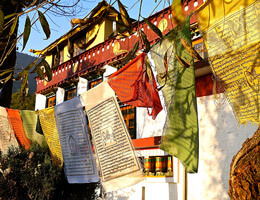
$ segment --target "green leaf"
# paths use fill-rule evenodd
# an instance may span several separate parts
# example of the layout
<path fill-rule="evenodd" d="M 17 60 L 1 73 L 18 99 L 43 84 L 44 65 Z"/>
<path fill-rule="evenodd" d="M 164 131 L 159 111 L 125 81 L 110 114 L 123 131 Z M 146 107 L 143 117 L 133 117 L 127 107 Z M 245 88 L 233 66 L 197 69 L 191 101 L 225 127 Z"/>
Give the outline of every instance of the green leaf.
<path fill-rule="evenodd" d="M 6 16 L 4 16 L 4 20 L 5 20 L 16 15 L 17 15 L 17 13 L 13 13 L 11 14 L 10 14 Z"/>
<path fill-rule="evenodd" d="M 36 67 L 36 71 L 40 79 L 43 80 L 44 79 L 44 75 L 42 69 L 40 67 Z"/>
<path fill-rule="evenodd" d="M 13 74 L 11 72 L 5 80 L 4 79 L 5 84 L 7 82 L 12 78 Z"/>
<path fill-rule="evenodd" d="M 163 38 L 163 35 L 159 28 L 154 25 L 153 23 L 148 20 L 149 19 L 144 18 L 144 20 L 149 27 L 161 38 Z"/>
<path fill-rule="evenodd" d="M 50 81 L 52 80 L 52 72 L 50 66 L 46 60 L 45 59 L 44 57 L 40 62 L 40 63 L 37 64 L 35 68 L 31 73 L 37 72 L 37 73 L 41 80 L 45 79 L 44 78 L 44 73 L 42 69 L 42 65 L 44 68 L 49 82 Z"/>
<path fill-rule="evenodd" d="M 181 57 L 176 54 L 175 55 L 175 56 L 181 65 L 185 68 L 189 68 L 190 67 L 189 63 L 185 62 Z"/>
<path fill-rule="evenodd" d="M 122 19 L 122 20 L 126 27 L 128 27 L 131 31 L 132 29 L 132 23 L 126 10 L 124 6 L 120 1 L 121 0 L 118 0 L 118 4 Z"/>
<path fill-rule="evenodd" d="M 96 39 L 100 29 L 100 26 L 97 32 L 94 37 L 90 39 L 87 43 L 83 44 L 76 44 L 77 47 L 81 49 L 87 49 L 95 40 Z"/>
<path fill-rule="evenodd" d="M 21 72 L 15 77 L 15 80 L 19 80 L 25 76 L 34 65 L 34 62 L 31 63 Z"/>
<path fill-rule="evenodd" d="M 24 49 L 29 38 L 31 30 L 31 22 L 29 17 L 27 14 L 24 30 L 23 43 L 23 47 L 22 51 Z"/>
<path fill-rule="evenodd" d="M 121 67 L 127 63 L 134 57 L 136 53 L 139 48 L 139 41 L 137 41 L 134 46 L 132 50 L 124 57 L 115 61 L 108 63 L 111 65 L 115 67 Z"/>
<path fill-rule="evenodd" d="M 59 66 L 60 62 L 60 52 L 58 46 L 56 46 L 56 52 L 54 56 L 54 61 L 53 68 L 57 68 L 55 67 Z"/>
<path fill-rule="evenodd" d="M 21 83 L 21 95 L 23 99 L 28 93 L 28 81 L 29 71 L 27 71 L 27 72 L 23 79 Z"/>
<path fill-rule="evenodd" d="M 17 15 L 14 19 L 12 26 L 10 30 L 9 36 L 10 35 L 11 36 L 14 32 L 16 27 L 17 27 L 18 18 Z"/>
<path fill-rule="evenodd" d="M 4 72 L 0 73 L 0 77 L 1 77 L 6 74 L 9 73 L 13 72 L 15 70 L 11 69 L 7 69 L 9 70 L 3 70 L 5 71 L 1 70 L 2 71 Z"/>
<path fill-rule="evenodd" d="M 124 63 L 126 63 L 135 56 L 136 53 L 139 48 L 139 41 L 137 41 L 134 46 L 132 50 L 123 58 Z"/>
<path fill-rule="evenodd" d="M 4 13 L 1 7 L 0 8 L 0 35 L 1 35 L 3 31 L 4 21 Z"/>
<path fill-rule="evenodd" d="M 145 46 L 145 52 L 149 52 L 151 47 L 150 48 L 150 44 L 145 33 L 141 30 L 141 36 Z"/>
<path fill-rule="evenodd" d="M 187 51 L 192 57 L 201 61 L 203 60 L 201 56 L 200 56 L 192 46 L 193 45 L 190 45 L 187 41 L 182 38 L 181 37 L 181 42 L 183 46 L 184 46 Z"/>
<path fill-rule="evenodd" d="M 41 25 L 46 36 L 46 38 L 47 40 L 50 36 L 50 30 L 49 25 L 45 17 L 42 13 L 42 11 L 41 13 L 38 9 L 38 13 Z"/>
<path fill-rule="evenodd" d="M 46 74 L 48 78 L 48 81 L 51 81 L 52 79 L 52 71 L 49 64 L 48 63 L 45 59 L 42 59 L 40 63 L 41 63 L 42 66 L 44 66 Z"/>

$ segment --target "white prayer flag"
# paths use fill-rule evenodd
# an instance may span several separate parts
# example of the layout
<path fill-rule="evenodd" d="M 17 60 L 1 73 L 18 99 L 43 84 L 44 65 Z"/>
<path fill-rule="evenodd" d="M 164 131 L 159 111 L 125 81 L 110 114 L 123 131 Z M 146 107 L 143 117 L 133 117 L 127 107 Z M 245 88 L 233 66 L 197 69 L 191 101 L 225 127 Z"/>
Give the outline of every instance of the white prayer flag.
<path fill-rule="evenodd" d="M 88 133 L 88 129 L 85 116 L 83 112 L 83 107 L 80 101 L 80 97 L 76 97 L 72 99 L 64 102 L 54 107 L 55 113 L 56 122 L 59 135 L 62 152 L 63 156 L 65 172 L 67 179 L 69 183 L 83 183 L 98 182 L 99 180 L 93 152 L 89 138 Z"/>
<path fill-rule="evenodd" d="M 135 154 L 133 145 L 126 126 L 114 92 L 107 82 L 107 80 L 89 91 L 82 94 L 81 97 L 85 105 L 93 139 L 100 171 L 101 179 L 105 192 L 109 192 L 127 187 L 135 184 L 144 179 L 141 167 Z"/>
<path fill-rule="evenodd" d="M 12 146 L 15 147 L 19 147 L 17 140 L 14 134 L 13 129 L 10 123 L 9 124 L 8 115 L 5 107 L 0 107 L 0 149 L 5 155 L 8 151 L 8 148 Z"/>

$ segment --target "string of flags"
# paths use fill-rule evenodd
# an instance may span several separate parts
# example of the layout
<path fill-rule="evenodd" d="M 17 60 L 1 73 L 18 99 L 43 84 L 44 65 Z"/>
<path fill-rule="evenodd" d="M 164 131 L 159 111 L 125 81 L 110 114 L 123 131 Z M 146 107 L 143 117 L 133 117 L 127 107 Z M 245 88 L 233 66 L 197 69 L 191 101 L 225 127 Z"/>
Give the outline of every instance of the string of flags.
<path fill-rule="evenodd" d="M 148 54 L 142 53 L 118 71 L 111 75 L 108 79 L 90 90 L 80 92 L 79 96 L 55 106 L 35 111 L 22 111 L 0 108 L 0 127 L 0 149 L 6 152 L 6 146 L 17 146 L 18 143 L 27 149 L 35 142 L 41 145 L 48 145 L 54 162 L 58 166 L 63 167 L 69 183 L 87 183 L 101 181 L 106 192 L 117 190 L 137 183 L 144 179 L 142 169 L 134 150 L 133 145 L 117 101 L 117 96 L 121 102 L 138 107 L 153 108 L 148 113 L 154 120 L 165 105 L 168 115 L 164 129 L 165 134 L 160 148 L 177 157 L 181 160 L 189 173 L 197 173 L 198 165 L 198 126 L 196 105 L 195 82 L 193 59 L 181 44 L 181 39 L 185 39 L 187 43 L 192 43 L 189 29 L 189 17 L 185 23 L 175 28 L 160 41 L 153 46 Z M 176 55 L 190 63 L 189 68 L 184 68 L 178 61 Z M 86 117 L 84 111 L 87 115 L 91 132 L 92 140 L 95 153 L 93 153 Z M 162 106 L 158 93 L 161 88 L 166 104 Z M 37 127 L 37 117 L 40 123 L 44 136 L 39 133 L 39 123 Z M 157 76 L 157 81 L 153 74 L 154 69 Z M 182 55 L 177 54 L 181 49 Z"/>

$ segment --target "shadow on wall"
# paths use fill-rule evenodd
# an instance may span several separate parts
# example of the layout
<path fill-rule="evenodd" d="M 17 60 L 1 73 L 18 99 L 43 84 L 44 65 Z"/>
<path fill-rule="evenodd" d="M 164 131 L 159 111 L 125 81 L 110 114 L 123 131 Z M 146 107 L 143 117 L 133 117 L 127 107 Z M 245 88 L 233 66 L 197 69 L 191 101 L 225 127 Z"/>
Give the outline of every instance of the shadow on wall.
<path fill-rule="evenodd" d="M 166 116 L 166 114 L 165 110 L 162 110 L 157 116 L 155 120 L 153 120 L 151 116 L 149 116 L 147 112 L 147 108 L 142 108 L 138 107 L 140 108 L 135 108 L 137 109 L 136 114 L 137 112 L 137 120 L 136 118 L 137 124 L 137 138 L 145 138 L 150 137 L 161 136 L 163 132 L 164 125 Z"/>
<path fill-rule="evenodd" d="M 121 190 L 116 191 L 108 193 L 106 197 L 107 200 L 130 200 L 130 198 L 128 197 L 134 196 L 132 195 L 136 193 L 136 191 L 135 187 L 131 187 Z M 139 197 L 138 199 L 140 199 Z"/>
<path fill-rule="evenodd" d="M 238 122 L 237 122 L 230 105 L 225 98 L 223 94 L 221 94 L 219 99 L 215 100 L 213 96 L 214 95 L 197 98 L 198 108 L 199 132 L 200 141 L 199 150 L 199 170 L 197 174 L 188 174 L 188 199 L 214 200 L 217 199 L 225 200 L 229 199 L 228 192 L 228 185 L 230 165 L 233 157 L 242 146 L 242 144 L 248 137 L 252 137 L 257 128 L 256 125 L 249 124 L 246 126 L 239 126 Z"/>

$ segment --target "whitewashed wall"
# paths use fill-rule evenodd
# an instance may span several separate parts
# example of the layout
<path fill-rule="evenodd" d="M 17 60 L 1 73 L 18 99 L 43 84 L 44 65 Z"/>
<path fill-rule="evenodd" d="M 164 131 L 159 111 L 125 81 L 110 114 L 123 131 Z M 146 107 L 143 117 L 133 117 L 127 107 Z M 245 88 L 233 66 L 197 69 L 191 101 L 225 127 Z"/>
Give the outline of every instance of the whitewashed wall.
<path fill-rule="evenodd" d="M 199 153 L 199 170 L 197 174 L 188 174 L 188 200 L 225 200 L 229 199 L 228 192 L 228 185 L 230 164 L 234 155 L 238 152 L 246 138 L 251 137 L 257 129 L 257 125 L 248 124 L 247 126 L 239 126 L 233 114 L 231 107 L 223 95 L 220 95 L 221 99 L 215 100 L 213 96 L 206 96 L 197 98 L 198 110 L 200 146 Z M 107 200 L 117 199 L 122 200 L 141 200 L 142 194 L 142 187 L 145 187 L 145 200 L 155 200 L 159 199 L 164 200 L 183 200 L 183 172 L 182 165 L 180 165 L 179 179 L 179 183 L 158 181 L 154 181 L 155 179 L 148 178 L 135 186 L 127 188 L 123 190 L 108 194 Z M 163 126 L 163 118 L 165 117 L 165 113 L 161 113 L 155 121 L 146 115 L 147 111 L 146 108 L 137 108 L 137 138 L 151 137 L 154 136 L 161 135 Z"/>
<path fill-rule="evenodd" d="M 166 114 L 165 110 L 162 110 L 157 116 L 155 120 L 153 120 L 151 116 L 148 115 L 147 108 L 136 108 L 136 125 L 137 123 L 136 130 L 136 137 L 137 139 L 142 138 L 152 137 L 157 136 L 161 136 L 163 132 L 164 122 L 165 122 Z"/>
<path fill-rule="evenodd" d="M 188 174 L 188 200 L 224 200 L 229 199 L 228 192 L 228 185 L 230 165 L 233 157 L 242 146 L 242 144 L 248 137 L 252 137 L 257 128 L 257 125 L 248 124 L 247 126 L 239 126 L 234 116 L 230 104 L 221 96 L 220 100 L 215 100 L 213 96 L 206 96 L 197 98 L 198 109 L 199 129 L 200 144 L 199 147 L 199 170 L 197 174 Z"/>

